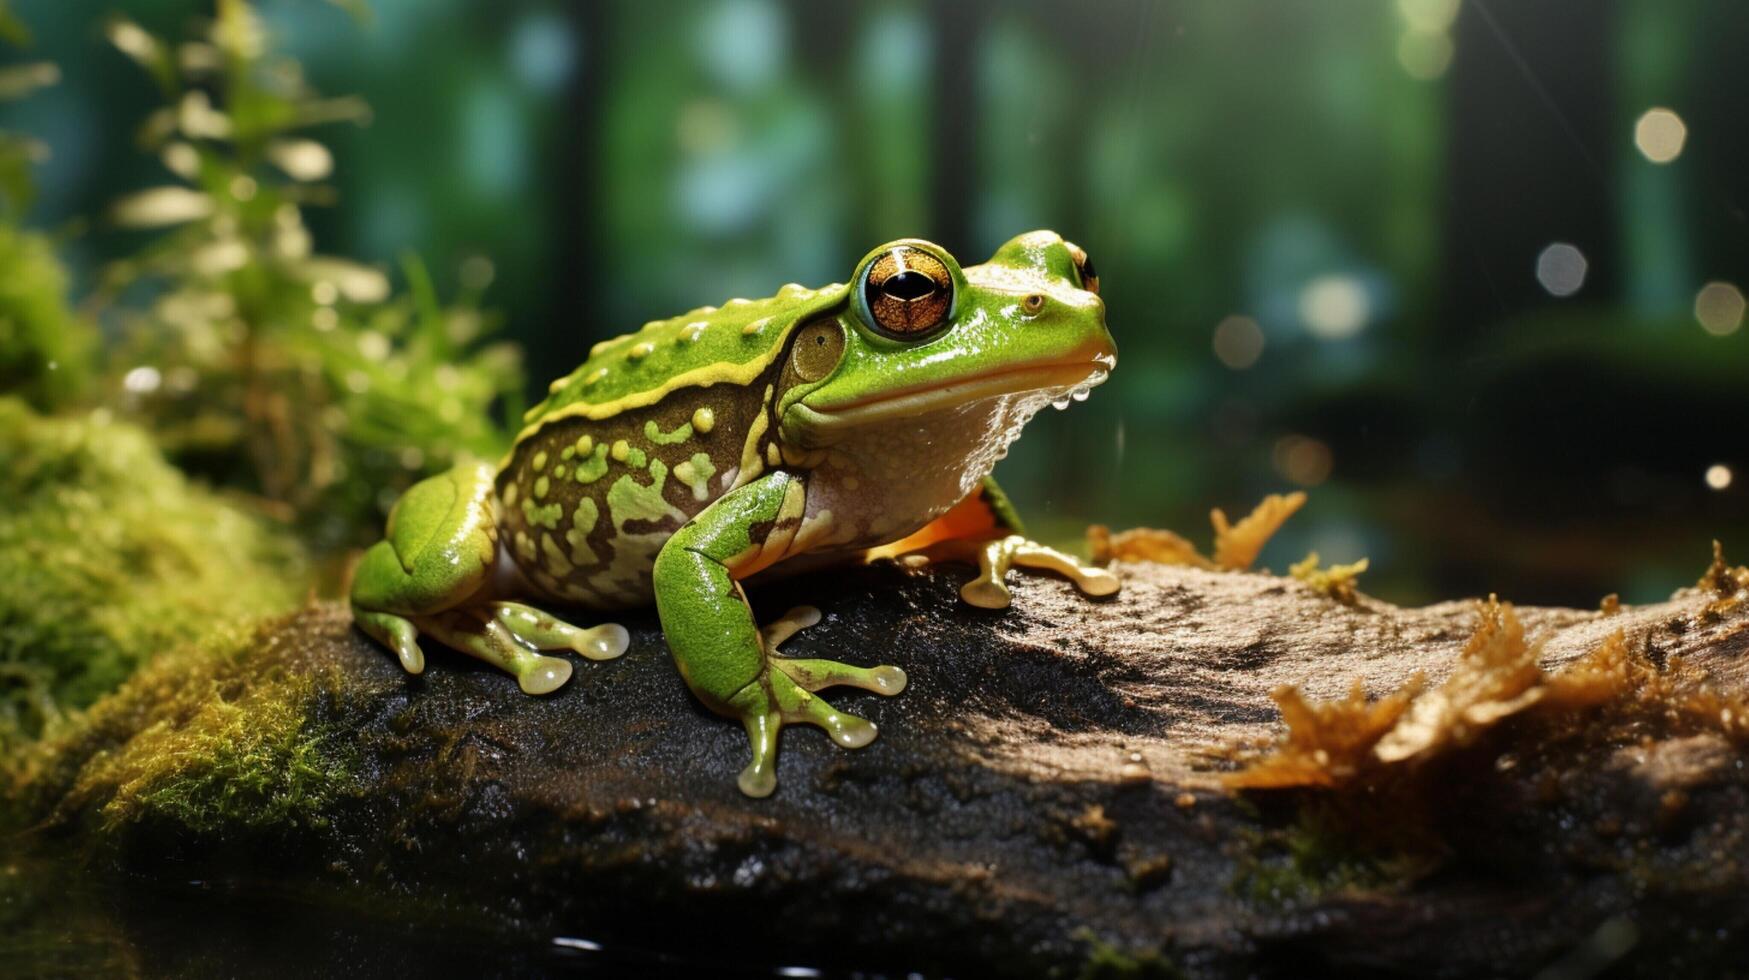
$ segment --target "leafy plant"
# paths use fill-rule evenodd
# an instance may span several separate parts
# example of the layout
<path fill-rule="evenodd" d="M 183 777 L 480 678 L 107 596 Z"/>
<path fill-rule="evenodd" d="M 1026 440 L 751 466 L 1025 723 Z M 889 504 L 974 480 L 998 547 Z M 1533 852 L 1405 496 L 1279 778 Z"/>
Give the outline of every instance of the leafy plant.
<path fill-rule="evenodd" d="M 157 155 L 176 182 L 131 193 L 113 206 L 114 223 L 156 232 L 136 254 L 105 269 L 99 301 L 125 337 L 114 372 L 116 398 L 146 420 L 178 463 L 260 495 L 306 530 L 317 547 L 357 544 L 377 532 L 385 507 L 411 482 L 464 456 L 491 456 L 505 443 L 505 421 L 516 417 L 522 378 L 518 352 L 509 344 L 481 345 L 495 324 L 477 305 L 491 268 L 481 260 L 464 270 L 464 293 L 448 307 L 440 302 L 423 265 L 413 256 L 402 261 L 408 288 L 397 294 L 384 271 L 346 259 L 314 253 L 302 208 L 332 202 L 332 154 L 307 131 L 327 124 L 368 122 L 369 109 L 357 98 L 321 98 L 307 85 L 296 62 L 272 53 L 262 24 L 245 0 L 218 0 L 215 17 L 175 46 L 119 16 L 106 26 L 109 40 L 144 69 L 166 102 L 146 119 L 138 136 L 144 149 Z"/>
<path fill-rule="evenodd" d="M 95 330 L 68 307 L 68 278 L 47 236 L 23 229 L 20 223 L 36 195 L 31 169 L 49 156 L 45 145 L 23 134 L 0 131 L 0 391 L 20 395 L 40 409 L 56 408 L 76 400 L 86 389 L 95 347 Z M 0 68 L 0 101 L 15 101 L 59 80 L 59 69 L 50 62 L 30 62 Z M 0 40 L 20 47 L 29 44 L 30 34 L 4 3 L 0 1 Z"/>

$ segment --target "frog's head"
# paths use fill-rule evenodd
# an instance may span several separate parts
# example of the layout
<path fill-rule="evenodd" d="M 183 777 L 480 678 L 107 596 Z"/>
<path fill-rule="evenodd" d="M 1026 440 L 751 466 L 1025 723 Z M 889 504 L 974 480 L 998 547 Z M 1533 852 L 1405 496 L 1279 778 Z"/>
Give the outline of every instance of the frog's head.
<path fill-rule="evenodd" d="M 944 249 L 923 240 L 905 239 L 882 245 L 863 258 L 851 279 L 846 308 L 798 328 L 789 349 L 778 408 L 784 442 L 805 449 L 839 444 L 857 430 L 949 412 L 985 416 L 1002 431 L 990 435 L 1004 447 L 1029 417 L 1046 403 L 1063 404 L 1104 380 L 1115 363 L 1115 345 L 1105 325 L 1097 275 L 1085 251 L 1050 231 L 1035 231 L 1009 240 L 984 264 L 963 268 Z"/>

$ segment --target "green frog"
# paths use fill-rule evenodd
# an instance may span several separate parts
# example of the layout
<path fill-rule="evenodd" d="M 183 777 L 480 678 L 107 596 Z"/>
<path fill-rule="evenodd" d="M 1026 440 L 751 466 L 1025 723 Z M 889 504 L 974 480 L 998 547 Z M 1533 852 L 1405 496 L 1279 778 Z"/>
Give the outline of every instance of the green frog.
<path fill-rule="evenodd" d="M 679 673 L 702 704 L 743 724 L 752 749 L 738 787 L 755 798 L 775 790 L 778 729 L 788 723 L 813 723 L 847 749 L 869 744 L 876 725 L 834 707 L 814 692 L 840 685 L 896 696 L 907 684 L 900 668 L 781 656 L 777 646 L 820 616 L 804 606 L 761 629 L 743 587 L 753 579 L 886 556 L 915 561 L 973 560 L 980 571 L 959 593 L 969 604 L 998 609 L 1010 603 L 1005 580 L 1011 567 L 1041 568 L 1064 575 L 1088 596 L 1111 595 L 1120 586 L 1113 574 L 1026 539 L 1011 508 L 989 474 L 1035 412 L 1083 398 L 1116 364 L 1095 269 L 1085 251 L 1051 231 L 1037 231 L 1007 241 L 985 264 L 962 268 L 946 250 L 911 238 L 880 245 L 860 261 L 847 283 L 812 289 L 789 283 L 772 297 L 701 308 L 595 345 L 581 367 L 554 382 L 498 465 L 464 464 L 410 487 L 389 513 L 385 538 L 363 554 L 349 595 L 356 625 L 395 652 L 410 674 L 424 670 L 420 634 L 510 672 L 529 695 L 552 692 L 571 678 L 572 664 L 552 650 L 605 661 L 626 651 L 629 633 L 616 623 L 580 628 L 550 612 L 559 606 L 601 611 L 654 604 Z"/>

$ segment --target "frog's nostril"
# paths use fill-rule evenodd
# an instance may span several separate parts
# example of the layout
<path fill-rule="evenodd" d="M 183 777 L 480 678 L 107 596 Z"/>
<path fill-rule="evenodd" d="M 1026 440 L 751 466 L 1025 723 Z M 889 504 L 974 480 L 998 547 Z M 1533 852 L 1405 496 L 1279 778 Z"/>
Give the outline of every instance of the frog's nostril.
<path fill-rule="evenodd" d="M 1042 294 L 1035 293 L 1026 295 L 1022 301 L 1022 306 L 1027 315 L 1033 315 L 1039 313 L 1043 308 L 1045 304 L 1045 296 Z"/>

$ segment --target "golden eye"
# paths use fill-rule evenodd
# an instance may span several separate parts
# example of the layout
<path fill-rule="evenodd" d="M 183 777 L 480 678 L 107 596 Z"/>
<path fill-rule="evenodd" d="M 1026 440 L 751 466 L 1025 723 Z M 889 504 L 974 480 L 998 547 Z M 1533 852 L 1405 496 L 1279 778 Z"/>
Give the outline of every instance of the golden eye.
<path fill-rule="evenodd" d="M 1079 246 L 1073 243 L 1065 242 L 1075 263 L 1084 290 L 1095 294 L 1099 293 L 1099 279 L 1098 274 L 1087 252 Z"/>
<path fill-rule="evenodd" d="M 1027 315 L 1035 315 L 1041 311 L 1045 304 L 1045 297 L 1041 294 L 1034 293 L 1026 295 L 1021 302 L 1024 310 Z"/>
<path fill-rule="evenodd" d="M 952 307 L 954 281 L 945 263 L 926 250 L 910 245 L 900 245 L 877 257 L 868 267 L 862 287 L 862 297 L 872 326 L 881 332 L 900 339 L 913 339 L 929 333 L 946 321 Z"/>
<path fill-rule="evenodd" d="M 791 352 L 791 366 L 797 378 L 804 382 L 813 382 L 825 377 L 837 366 L 845 347 L 844 332 L 836 319 L 825 319 L 808 324 L 799 330 Z"/>

